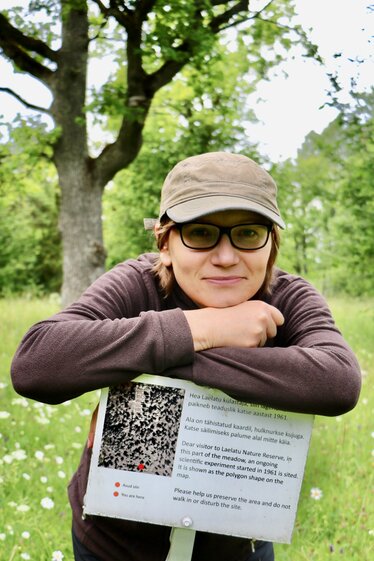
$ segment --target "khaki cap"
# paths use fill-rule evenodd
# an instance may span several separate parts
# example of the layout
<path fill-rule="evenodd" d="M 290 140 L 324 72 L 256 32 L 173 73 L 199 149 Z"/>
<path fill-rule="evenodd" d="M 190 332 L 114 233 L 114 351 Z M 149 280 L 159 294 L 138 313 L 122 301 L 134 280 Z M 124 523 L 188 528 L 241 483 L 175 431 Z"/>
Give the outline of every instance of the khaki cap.
<path fill-rule="evenodd" d="M 218 211 L 231 210 L 246 210 L 258 213 L 285 229 L 285 224 L 278 209 L 276 197 L 277 193 L 277 187 L 271 176 L 262 168 L 251 159 L 243 155 L 221 152 L 212 152 L 190 157 L 180 162 L 170 171 L 165 180 L 162 188 L 159 219 L 166 214 L 170 218 L 177 223 L 184 223 Z M 145 228 L 150 227 L 151 221 L 145 219 Z"/>

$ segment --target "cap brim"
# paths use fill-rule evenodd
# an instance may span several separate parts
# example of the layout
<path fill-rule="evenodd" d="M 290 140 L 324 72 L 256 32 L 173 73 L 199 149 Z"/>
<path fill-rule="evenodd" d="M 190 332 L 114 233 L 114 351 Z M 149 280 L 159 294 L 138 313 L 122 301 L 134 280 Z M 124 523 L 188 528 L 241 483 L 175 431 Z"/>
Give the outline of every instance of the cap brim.
<path fill-rule="evenodd" d="M 244 210 L 257 213 L 267 218 L 279 226 L 284 229 L 286 226 L 281 216 L 274 211 L 258 203 L 240 197 L 220 196 L 208 196 L 187 201 L 174 206 L 166 210 L 166 214 L 174 221 L 178 223 L 182 223 L 191 221 L 206 215 L 221 211 L 230 210 Z"/>

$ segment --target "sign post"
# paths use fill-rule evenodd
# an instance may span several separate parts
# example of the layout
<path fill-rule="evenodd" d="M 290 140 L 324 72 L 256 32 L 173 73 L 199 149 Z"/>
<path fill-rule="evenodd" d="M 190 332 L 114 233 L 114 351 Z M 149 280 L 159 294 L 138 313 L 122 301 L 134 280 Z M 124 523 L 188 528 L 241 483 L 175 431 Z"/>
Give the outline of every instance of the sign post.
<path fill-rule="evenodd" d="M 196 532 L 194 530 L 190 530 L 178 528 L 174 528 L 171 530 L 170 543 L 171 543 L 168 555 L 165 561 L 189 561 L 192 557 L 195 535 Z"/>

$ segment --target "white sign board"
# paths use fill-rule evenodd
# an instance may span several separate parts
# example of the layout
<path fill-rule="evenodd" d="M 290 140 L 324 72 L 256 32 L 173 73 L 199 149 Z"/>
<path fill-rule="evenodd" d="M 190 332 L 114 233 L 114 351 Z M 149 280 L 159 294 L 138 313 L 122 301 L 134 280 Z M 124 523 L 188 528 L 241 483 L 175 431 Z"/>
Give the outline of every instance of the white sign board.
<path fill-rule="evenodd" d="M 103 391 L 100 405 L 84 509 L 85 513 L 119 518 L 242 537 L 286 543 L 290 544 L 313 423 L 313 416 L 280 411 L 234 400 L 221 391 L 198 386 L 190 382 L 144 374 L 129 384 Z"/>

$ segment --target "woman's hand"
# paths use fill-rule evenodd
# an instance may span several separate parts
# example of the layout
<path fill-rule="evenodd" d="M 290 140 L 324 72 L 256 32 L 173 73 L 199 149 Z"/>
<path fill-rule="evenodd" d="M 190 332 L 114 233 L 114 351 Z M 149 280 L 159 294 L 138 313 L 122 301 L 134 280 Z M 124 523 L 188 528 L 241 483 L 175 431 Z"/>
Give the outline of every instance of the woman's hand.
<path fill-rule="evenodd" d="M 261 301 L 252 300 L 227 308 L 204 308 L 197 310 L 183 311 L 190 327 L 194 343 L 194 349 L 197 351 L 224 346 L 254 348 L 264 346 L 267 340 L 276 336 L 278 326 L 284 324 L 284 318 L 281 312 L 273 306 Z"/>

